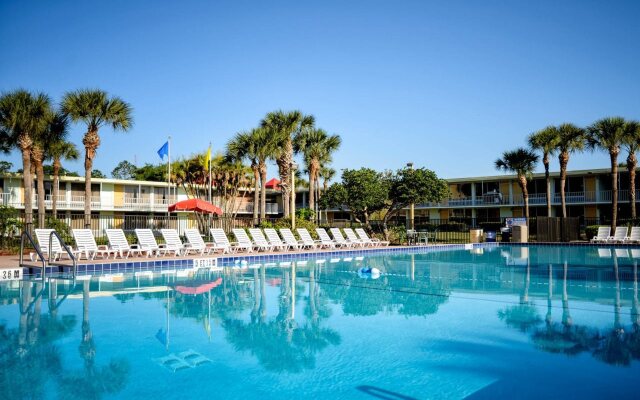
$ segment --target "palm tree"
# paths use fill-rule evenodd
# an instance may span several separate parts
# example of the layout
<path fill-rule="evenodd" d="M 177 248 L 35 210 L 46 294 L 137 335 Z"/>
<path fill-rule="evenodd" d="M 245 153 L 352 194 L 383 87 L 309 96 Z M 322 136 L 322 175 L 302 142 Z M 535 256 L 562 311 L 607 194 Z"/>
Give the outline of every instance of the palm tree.
<path fill-rule="evenodd" d="M 264 220 L 266 216 L 266 193 L 267 171 L 267 160 L 275 160 L 278 150 L 277 143 L 274 137 L 270 133 L 269 131 L 263 128 L 259 128 L 252 131 L 252 140 L 254 140 L 260 178 L 261 191 L 260 194 L 260 221 Z"/>
<path fill-rule="evenodd" d="M 277 142 L 278 146 L 278 152 L 276 156 L 276 161 L 278 166 L 283 196 L 284 210 L 284 217 L 288 217 L 290 213 L 290 195 L 296 196 L 294 192 L 295 188 L 290 188 L 291 174 L 294 153 L 293 142 L 293 136 L 303 130 L 312 128 L 315 122 L 314 117 L 310 115 L 304 115 L 299 111 L 286 112 L 279 110 L 277 111 L 268 113 L 261 122 L 261 126 L 267 129 Z"/>
<path fill-rule="evenodd" d="M 322 167 L 319 173 L 319 177 L 323 179 L 323 190 L 321 191 L 325 192 L 328 189 L 329 183 L 335 176 L 336 172 L 336 170 L 332 168 L 326 167 Z"/>
<path fill-rule="evenodd" d="M 63 115 L 58 114 L 55 118 L 58 121 L 54 128 L 59 130 L 59 139 L 48 144 L 46 152 L 47 156 L 52 159 L 53 175 L 53 188 L 52 209 L 52 213 L 55 218 L 57 215 L 57 201 L 59 194 L 59 174 L 61 167 L 61 160 L 77 160 L 79 157 L 79 153 L 75 144 L 65 140 L 68 124 L 68 119 Z"/>
<path fill-rule="evenodd" d="M 542 152 L 542 161 L 545 169 L 546 189 L 547 216 L 551 216 L 551 189 L 549 169 L 550 163 L 549 157 L 556 151 L 556 143 L 558 135 L 558 131 L 556 127 L 552 126 L 549 126 L 541 130 L 532 134 L 528 138 L 528 143 L 531 148 Z"/>
<path fill-rule="evenodd" d="M 495 160 L 495 167 L 499 170 L 516 173 L 518 179 L 518 183 L 522 191 L 525 205 L 525 217 L 529 219 L 529 205 L 527 185 L 527 177 L 531 175 L 539 158 L 534 152 L 524 148 L 519 148 L 512 151 L 505 151 L 500 159 Z"/>
<path fill-rule="evenodd" d="M 590 149 L 598 148 L 608 152 L 610 156 L 611 168 L 612 201 L 611 222 L 611 228 L 615 230 L 617 222 L 618 192 L 618 183 L 617 178 L 618 170 L 617 159 L 620 152 L 620 147 L 623 142 L 625 135 L 625 120 L 620 117 L 608 117 L 597 121 L 587 128 L 588 130 L 587 144 Z"/>
<path fill-rule="evenodd" d="M 636 121 L 627 121 L 624 128 L 624 137 L 622 145 L 628 151 L 627 162 L 627 169 L 629 173 L 629 182 L 631 214 L 632 219 L 636 219 L 636 200 L 635 179 L 637 164 L 636 152 L 640 149 L 640 122 Z"/>
<path fill-rule="evenodd" d="M 562 214 L 563 218 L 567 218 L 566 205 L 565 188 L 566 184 L 567 166 L 570 157 L 570 153 L 584 149 L 585 143 L 585 137 L 586 131 L 570 123 L 564 123 L 559 126 L 557 130 L 557 149 L 559 153 L 560 177 L 560 187 Z"/>
<path fill-rule="evenodd" d="M 327 132 L 321 129 L 309 129 L 301 131 L 294 139 L 294 150 L 299 153 L 303 153 L 305 165 L 309 176 L 309 208 L 315 211 L 315 198 L 314 193 L 320 170 L 323 164 L 330 162 L 332 153 L 340 147 L 341 139 L 339 135 L 328 135 Z"/>
<path fill-rule="evenodd" d="M 253 173 L 254 183 L 253 224 L 258 222 L 259 202 L 260 173 L 256 148 L 256 143 L 253 139 L 254 133 L 255 130 L 248 132 L 243 132 L 236 134 L 236 136 L 227 143 L 227 150 L 226 148 L 227 157 L 232 161 L 241 161 L 246 158 L 250 163 L 250 166 Z"/>
<path fill-rule="evenodd" d="M 130 105 L 118 97 L 109 97 L 105 91 L 85 89 L 66 93 L 62 101 L 62 110 L 74 122 L 82 121 L 88 126 L 82 142 L 85 147 L 85 204 L 84 208 L 85 218 L 85 226 L 89 227 L 91 219 L 91 174 L 93 167 L 93 161 L 100 143 L 99 129 L 105 125 L 110 125 L 114 131 L 128 131 L 133 123 L 132 110 Z"/>
<path fill-rule="evenodd" d="M 23 178 L 25 213 L 25 223 L 26 227 L 31 227 L 33 210 L 32 201 L 32 190 L 33 184 L 31 172 L 31 152 L 35 135 L 43 130 L 46 125 L 50 109 L 50 100 L 48 96 L 42 93 L 33 94 L 25 90 L 20 89 L 3 95 L 0 99 L 0 126 L 6 139 L 4 143 L 10 143 L 21 151 L 23 164 Z"/>

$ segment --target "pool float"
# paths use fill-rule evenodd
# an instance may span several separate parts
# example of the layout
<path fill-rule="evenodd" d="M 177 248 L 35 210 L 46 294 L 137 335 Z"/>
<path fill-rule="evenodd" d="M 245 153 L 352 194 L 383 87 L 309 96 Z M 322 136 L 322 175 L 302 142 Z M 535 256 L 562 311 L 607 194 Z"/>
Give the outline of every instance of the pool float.
<path fill-rule="evenodd" d="M 362 267 L 358 269 L 358 275 L 360 278 L 369 279 L 378 279 L 380 276 L 380 270 L 376 268 L 368 267 Z"/>

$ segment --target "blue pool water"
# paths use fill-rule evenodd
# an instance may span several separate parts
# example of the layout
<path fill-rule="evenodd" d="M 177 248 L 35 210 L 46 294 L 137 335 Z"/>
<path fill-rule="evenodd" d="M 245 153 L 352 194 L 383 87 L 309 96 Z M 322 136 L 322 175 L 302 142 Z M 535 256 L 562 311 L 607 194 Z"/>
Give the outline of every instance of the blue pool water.
<path fill-rule="evenodd" d="M 43 398 L 119 398 L 331 399 L 518 398 L 639 398 L 640 327 L 637 266 L 640 250 L 585 247 L 497 247 L 481 249 L 340 259 L 310 260 L 305 264 L 265 265 L 210 271 L 143 274 L 125 273 L 120 277 L 94 277 L 71 284 L 66 281 L 1 283 L 0 287 L 0 399 Z M 379 268 L 379 280 L 356 272 L 363 266 Z"/>

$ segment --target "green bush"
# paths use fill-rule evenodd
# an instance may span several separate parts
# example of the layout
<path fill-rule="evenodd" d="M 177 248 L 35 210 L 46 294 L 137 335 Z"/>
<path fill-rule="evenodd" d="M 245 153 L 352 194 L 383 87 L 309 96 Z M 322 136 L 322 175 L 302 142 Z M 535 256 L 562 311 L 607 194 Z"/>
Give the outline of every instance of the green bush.
<path fill-rule="evenodd" d="M 280 229 L 285 228 L 291 228 L 291 218 L 282 218 L 274 222 L 268 221 L 264 221 L 260 223 L 259 227 L 263 229 L 268 228 Z M 306 228 L 314 239 L 318 239 L 317 235 L 315 231 L 317 227 L 312 221 L 301 219 L 296 219 L 296 228 Z M 296 231 L 293 231 L 294 235 L 299 239 L 298 235 Z"/>
<path fill-rule="evenodd" d="M 74 242 L 70 227 L 62 220 L 57 219 L 51 216 L 47 216 L 45 220 L 45 224 L 46 228 L 53 229 L 60 235 L 67 245 L 75 245 L 75 240 Z"/>
<path fill-rule="evenodd" d="M 19 236 L 23 228 L 23 224 L 19 219 L 19 213 L 17 209 L 7 206 L 0 206 L 0 248 L 12 248 L 16 247 Z"/>
<path fill-rule="evenodd" d="M 406 227 L 402 226 L 396 226 L 389 228 L 389 240 L 391 244 L 397 245 L 401 245 L 407 243 L 407 232 Z M 372 235 L 382 240 L 384 239 L 383 235 Z"/>
<path fill-rule="evenodd" d="M 314 211 L 309 208 L 298 208 L 300 209 L 296 209 L 296 219 L 299 220 L 313 221 L 315 215 Z"/>
<path fill-rule="evenodd" d="M 590 225 L 585 228 L 585 232 L 586 238 L 587 240 L 591 240 L 592 238 L 596 236 L 598 229 L 601 226 L 599 225 Z"/>

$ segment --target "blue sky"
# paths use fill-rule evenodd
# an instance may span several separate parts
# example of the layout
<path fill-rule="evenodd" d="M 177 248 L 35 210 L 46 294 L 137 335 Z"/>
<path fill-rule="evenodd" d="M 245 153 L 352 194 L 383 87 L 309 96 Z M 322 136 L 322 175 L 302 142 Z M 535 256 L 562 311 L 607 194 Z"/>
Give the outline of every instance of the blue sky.
<path fill-rule="evenodd" d="M 0 91 L 22 88 L 47 92 L 57 101 L 69 89 L 99 87 L 132 103 L 136 123 L 130 133 L 115 133 L 104 127 L 95 166 L 108 174 L 120 160 L 158 163 L 156 151 L 170 134 L 173 138 L 172 155 L 185 155 L 205 149 L 212 140 L 214 149 L 221 149 L 235 132 L 256 126 L 267 111 L 297 109 L 315 115 L 319 127 L 342 136 L 343 144 L 334 161 L 335 169 L 365 167 L 396 170 L 408 161 L 435 170 L 442 178 L 498 174 L 492 163 L 502 152 L 524 144 L 527 134 L 550 124 L 569 122 L 584 125 L 604 116 L 617 115 L 640 119 L 640 3 L 616 1 L 321 1 L 216 2 L 200 1 L 0 1 Z M 573 156 L 569 169 L 608 167 L 608 156 L 598 153 Z M 73 125 L 71 139 L 80 144 L 84 127 Z M 81 171 L 83 163 L 67 164 L 69 169 Z M 17 154 L 8 158 L 18 165 Z"/>

